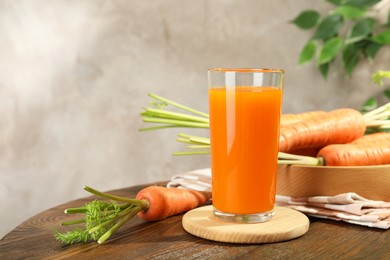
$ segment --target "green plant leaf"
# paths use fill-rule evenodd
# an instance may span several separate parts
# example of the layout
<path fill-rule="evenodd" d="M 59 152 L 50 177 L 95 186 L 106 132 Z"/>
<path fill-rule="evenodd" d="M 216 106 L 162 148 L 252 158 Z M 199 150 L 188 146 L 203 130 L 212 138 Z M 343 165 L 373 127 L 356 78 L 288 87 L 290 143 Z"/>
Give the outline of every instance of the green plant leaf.
<path fill-rule="evenodd" d="M 337 55 L 343 44 L 342 39 L 338 37 L 334 37 L 326 41 L 320 50 L 319 56 L 317 60 L 317 64 L 320 65 L 327 63 L 328 63 L 333 60 L 334 60 Z"/>
<path fill-rule="evenodd" d="M 350 29 L 347 34 L 346 40 L 346 44 L 349 44 L 357 42 L 362 40 L 368 37 L 368 36 L 372 31 L 375 24 L 375 20 L 371 18 L 363 18 L 355 23 Z"/>
<path fill-rule="evenodd" d="M 364 49 L 364 53 L 367 58 L 371 60 L 375 57 L 379 50 L 379 49 L 384 45 L 373 42 L 370 42 Z"/>
<path fill-rule="evenodd" d="M 382 0 L 341 0 L 342 4 L 351 5 L 358 7 L 368 7 L 372 6 L 381 1 Z"/>
<path fill-rule="evenodd" d="M 320 72 L 324 79 L 327 79 L 328 74 L 329 70 L 329 67 L 330 63 L 324 63 L 326 64 L 321 64 L 319 67 Z"/>
<path fill-rule="evenodd" d="M 382 86 L 384 84 L 383 81 L 384 78 L 390 78 L 390 71 L 378 70 L 380 71 L 378 71 L 372 75 L 372 81 L 377 84 Z"/>
<path fill-rule="evenodd" d="M 298 16 L 291 21 L 291 22 L 297 26 L 302 29 L 309 29 L 314 27 L 317 23 L 319 19 L 320 15 L 317 11 L 313 10 L 308 10 L 301 12 Z"/>
<path fill-rule="evenodd" d="M 390 89 L 385 89 L 384 92 L 384 96 L 388 99 L 390 100 Z"/>
<path fill-rule="evenodd" d="M 346 19 L 356 19 L 365 15 L 366 11 L 366 9 L 364 8 L 354 6 L 346 5 L 340 5 L 342 6 L 338 6 L 335 10 L 335 12 L 343 16 L 345 20 Z"/>
<path fill-rule="evenodd" d="M 342 54 L 342 58 L 344 70 L 346 72 L 348 76 L 352 75 L 353 71 L 358 63 L 359 61 L 359 49 L 357 45 L 355 44 L 349 44 L 344 47 Z"/>
<path fill-rule="evenodd" d="M 360 110 L 363 114 L 364 113 L 370 111 L 378 107 L 378 103 L 376 99 L 372 97 L 368 99 L 367 99 L 361 107 Z"/>
<path fill-rule="evenodd" d="M 313 36 L 313 39 L 321 39 L 325 40 L 338 34 L 338 32 L 340 29 L 343 23 L 343 19 L 341 15 L 337 14 L 332 14 L 330 15 L 325 17 L 319 24 Z"/>
<path fill-rule="evenodd" d="M 388 16 L 387 25 L 385 26 L 390 27 L 390 11 L 388 12 Z"/>
<path fill-rule="evenodd" d="M 316 43 L 314 40 L 310 40 L 310 41 L 306 43 L 300 54 L 299 59 L 299 64 L 303 64 L 313 59 L 314 56 L 316 51 Z"/>
<path fill-rule="evenodd" d="M 341 4 L 343 0 L 326 0 L 326 1 L 331 3 L 337 6 L 340 5 L 341 5 Z"/>
<path fill-rule="evenodd" d="M 372 40 L 377 43 L 382 44 L 390 44 L 390 29 L 387 29 L 387 30 L 372 37 Z"/>

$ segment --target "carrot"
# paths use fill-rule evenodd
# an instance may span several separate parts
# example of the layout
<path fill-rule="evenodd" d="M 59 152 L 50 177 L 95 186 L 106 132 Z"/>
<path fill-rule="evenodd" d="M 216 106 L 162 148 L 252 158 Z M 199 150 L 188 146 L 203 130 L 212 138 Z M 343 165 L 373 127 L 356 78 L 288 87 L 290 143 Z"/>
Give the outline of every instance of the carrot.
<path fill-rule="evenodd" d="M 284 164 L 328 166 L 358 166 L 377 165 L 390 164 L 390 132 L 382 132 L 380 133 L 375 133 L 362 136 L 352 142 L 345 144 L 332 144 L 320 149 L 316 157 L 293 154 L 279 152 L 278 164 Z"/>
<path fill-rule="evenodd" d="M 375 165 L 390 164 L 390 144 L 374 144 L 376 145 L 368 144 L 335 144 L 333 145 L 329 145 L 321 149 L 316 157 L 322 158 L 326 166 L 362 166 Z"/>
<path fill-rule="evenodd" d="M 390 143 L 390 132 L 379 132 L 377 133 L 376 133 L 364 135 L 353 141 L 348 144 L 377 144 L 382 144 L 383 142 Z M 288 152 L 291 154 L 296 155 L 311 156 L 315 157 L 318 153 L 323 147 L 318 147 L 314 148 L 304 148 L 291 151 Z"/>
<path fill-rule="evenodd" d="M 354 166 L 373 165 L 390 164 L 390 132 L 381 132 L 379 133 L 375 133 L 362 136 L 359 138 L 348 144 L 340 145 L 330 145 L 323 148 L 318 152 L 317 157 L 322 158 L 326 166 Z"/>
<path fill-rule="evenodd" d="M 390 132 L 379 132 L 375 133 L 364 135 L 350 143 L 353 144 L 371 144 L 375 145 L 376 144 L 380 144 L 378 145 L 385 143 L 390 144 Z"/>
<path fill-rule="evenodd" d="M 279 151 L 287 153 L 294 150 L 305 148 L 310 148 L 323 147 L 332 144 L 341 144 L 351 142 L 363 135 L 366 129 L 366 121 L 362 114 L 356 110 L 347 108 L 342 109 L 337 109 L 315 117 L 311 117 L 306 120 L 301 121 L 284 126 L 282 126 L 280 130 Z"/>
<path fill-rule="evenodd" d="M 281 116 L 281 120 L 280 122 L 281 126 L 290 124 L 295 123 L 300 121 L 305 120 L 309 118 L 318 116 L 319 115 L 327 113 L 324 111 L 307 111 L 309 112 L 305 112 L 293 114 L 282 114 Z"/>
<path fill-rule="evenodd" d="M 149 207 L 138 213 L 139 217 L 147 221 L 156 221 L 161 220 L 174 215 L 179 214 L 200 206 L 207 202 L 211 197 L 211 192 L 203 192 L 191 190 L 172 188 L 167 188 L 159 186 L 151 186 L 140 191 L 136 198 L 140 200 L 145 200 L 149 202 Z"/>
<path fill-rule="evenodd" d="M 86 204 L 85 207 L 66 209 L 65 214 L 74 214 L 85 213 L 85 218 L 61 223 L 64 225 L 69 225 L 85 223 L 85 230 L 77 229 L 65 233 L 55 232 L 55 238 L 65 244 L 71 244 L 96 240 L 99 244 L 103 243 L 120 227 L 137 214 L 142 219 L 148 221 L 158 221 L 187 211 L 202 205 L 208 201 L 211 197 L 211 192 L 206 192 L 174 188 L 168 188 L 160 186 L 150 186 L 140 191 L 134 199 L 116 196 L 98 191 L 89 187 L 85 186 L 84 189 L 93 194 L 110 200 L 110 202 L 105 202 L 100 200 L 96 200 Z"/>

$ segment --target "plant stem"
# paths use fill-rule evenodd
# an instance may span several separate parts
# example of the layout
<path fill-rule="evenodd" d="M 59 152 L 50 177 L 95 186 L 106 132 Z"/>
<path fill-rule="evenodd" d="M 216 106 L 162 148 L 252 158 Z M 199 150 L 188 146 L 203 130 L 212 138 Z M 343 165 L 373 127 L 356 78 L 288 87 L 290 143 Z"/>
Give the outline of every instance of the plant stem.
<path fill-rule="evenodd" d="M 207 123 L 202 123 L 191 121 L 177 120 L 173 119 L 159 118 L 146 116 L 142 118 L 144 122 L 155 123 L 161 123 L 165 124 L 174 125 L 178 127 L 188 127 L 205 128 L 209 128 L 209 124 Z"/>
<path fill-rule="evenodd" d="M 65 226 L 78 224 L 85 223 L 85 219 L 77 219 L 75 220 L 68 221 L 66 222 L 62 222 L 61 225 Z"/>
<path fill-rule="evenodd" d="M 168 118 L 184 120 L 192 121 L 196 122 L 200 122 L 209 124 L 209 119 L 207 118 L 180 113 L 168 111 L 162 109 L 148 108 L 144 108 L 145 110 L 146 111 L 141 114 L 143 116 L 147 116 L 163 118 Z"/>
<path fill-rule="evenodd" d="M 91 233 L 95 232 L 101 228 L 105 227 L 113 223 L 117 220 L 128 214 L 129 214 L 134 207 L 133 205 L 128 205 L 125 209 L 118 213 L 114 216 L 109 216 L 108 215 L 107 220 L 103 220 L 103 222 L 90 229 L 88 232 Z"/>
<path fill-rule="evenodd" d="M 110 236 L 114 233 L 124 224 L 130 219 L 136 215 L 136 214 L 142 210 L 142 208 L 138 206 L 132 208 L 131 209 L 128 214 L 119 221 L 105 233 L 99 238 L 97 242 L 100 244 L 104 243 Z"/>
<path fill-rule="evenodd" d="M 143 209 L 145 209 L 149 207 L 149 205 L 148 201 L 145 200 L 131 199 L 126 198 L 109 194 L 101 192 L 90 187 L 86 186 L 84 186 L 84 190 L 85 190 L 95 195 L 105 198 L 114 200 L 119 201 L 130 203 L 138 206 L 142 208 Z"/>
<path fill-rule="evenodd" d="M 306 156 L 296 155 L 280 152 L 278 154 L 278 164 L 287 164 L 302 165 L 306 165 L 319 166 L 324 165 L 324 162 L 322 158 L 318 157 L 314 157 Z"/>
<path fill-rule="evenodd" d="M 379 115 L 379 119 L 383 117 L 390 116 L 389 112 L 390 110 L 390 103 L 388 103 L 371 111 L 364 114 L 363 115 L 363 116 L 366 120 L 367 123 L 372 120 L 378 119 L 378 115 Z"/>
<path fill-rule="evenodd" d="M 163 101 L 164 102 L 168 104 L 170 104 L 176 107 L 192 113 L 208 118 L 209 118 L 209 116 L 208 114 L 197 110 L 180 104 L 167 99 L 161 97 L 155 94 L 151 93 L 148 94 L 148 95 L 153 98 L 157 100 Z"/>
<path fill-rule="evenodd" d="M 210 151 L 208 150 L 201 151 L 195 150 L 197 151 L 184 151 L 178 152 L 174 152 L 171 154 L 177 156 L 190 155 L 203 155 L 210 154 Z"/>

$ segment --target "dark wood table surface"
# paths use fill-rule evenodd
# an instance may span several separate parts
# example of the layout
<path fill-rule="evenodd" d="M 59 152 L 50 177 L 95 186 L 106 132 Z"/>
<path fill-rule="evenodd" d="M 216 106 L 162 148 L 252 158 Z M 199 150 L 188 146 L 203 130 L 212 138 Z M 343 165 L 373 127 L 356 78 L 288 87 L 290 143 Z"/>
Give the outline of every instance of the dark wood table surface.
<path fill-rule="evenodd" d="M 159 222 L 148 223 L 136 217 L 126 224 L 104 244 L 100 245 L 95 242 L 66 246 L 62 246 L 53 236 L 53 230 L 60 228 L 60 223 L 68 217 L 63 212 L 66 208 L 80 206 L 91 200 L 91 197 L 85 197 L 47 210 L 25 221 L 0 240 L 0 259 L 62 259 L 66 258 L 83 259 L 97 259 L 101 258 L 120 259 L 271 259 L 309 259 L 313 258 L 324 259 L 390 259 L 390 230 L 383 230 L 370 228 L 334 221 L 311 218 L 309 231 L 301 237 L 290 241 L 266 244 L 233 244 L 210 241 L 196 237 L 186 232 L 182 227 L 181 223 L 182 215 L 175 216 Z M 132 197 L 144 186 L 137 186 L 109 192 L 118 195 Z"/>

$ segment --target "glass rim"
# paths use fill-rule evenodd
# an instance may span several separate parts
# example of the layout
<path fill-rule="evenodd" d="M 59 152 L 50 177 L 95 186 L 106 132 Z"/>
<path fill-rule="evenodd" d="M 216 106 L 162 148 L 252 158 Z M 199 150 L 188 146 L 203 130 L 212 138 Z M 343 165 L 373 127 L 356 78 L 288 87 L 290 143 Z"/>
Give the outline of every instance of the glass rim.
<path fill-rule="evenodd" d="M 210 72 L 230 72 L 249 73 L 256 72 L 265 73 L 283 73 L 283 75 L 285 71 L 281 69 L 269 68 L 211 68 L 207 70 Z"/>

